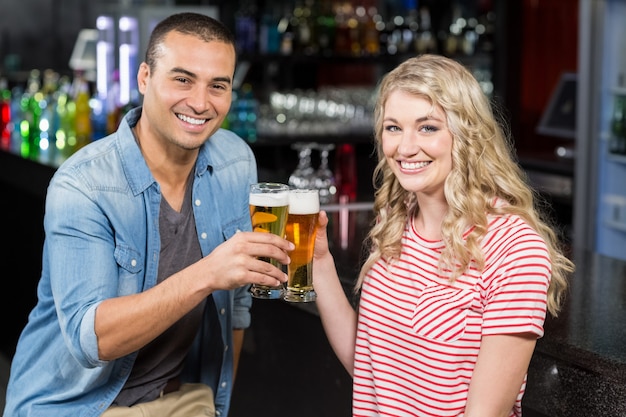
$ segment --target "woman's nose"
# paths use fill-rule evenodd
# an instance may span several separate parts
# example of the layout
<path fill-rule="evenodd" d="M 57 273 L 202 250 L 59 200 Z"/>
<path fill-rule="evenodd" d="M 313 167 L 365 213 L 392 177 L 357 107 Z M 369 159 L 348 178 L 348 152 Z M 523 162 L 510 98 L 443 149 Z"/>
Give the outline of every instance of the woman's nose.
<path fill-rule="evenodd" d="M 400 142 L 398 148 L 398 152 L 403 155 L 413 155 L 419 153 L 420 147 L 418 136 L 415 131 L 409 130 L 404 131 Z"/>

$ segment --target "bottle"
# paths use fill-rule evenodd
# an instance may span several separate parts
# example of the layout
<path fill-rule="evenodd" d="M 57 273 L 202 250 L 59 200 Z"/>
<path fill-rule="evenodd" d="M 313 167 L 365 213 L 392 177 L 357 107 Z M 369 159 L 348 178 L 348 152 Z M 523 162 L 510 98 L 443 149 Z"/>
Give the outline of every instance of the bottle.
<path fill-rule="evenodd" d="M 120 101 L 120 83 L 119 70 L 115 70 L 112 75 L 111 86 L 107 92 L 106 103 L 106 134 L 114 133 L 118 127 L 122 117 L 122 105 Z"/>
<path fill-rule="evenodd" d="M 444 51 L 447 56 L 453 56 L 462 52 L 463 44 L 463 32 L 466 25 L 466 21 L 463 17 L 461 6 L 457 1 L 452 6 L 452 18 L 449 26 L 449 30 L 446 34 L 444 45 Z"/>
<path fill-rule="evenodd" d="M 356 224 L 356 216 L 350 213 L 349 207 L 345 206 L 356 201 L 357 195 L 357 175 L 356 154 L 354 145 L 350 143 L 343 143 L 336 148 L 335 157 L 335 178 L 337 190 L 337 201 L 341 207 L 337 212 L 332 214 L 331 218 L 334 241 L 339 243 L 340 249 L 347 250 L 352 236 L 354 236 Z"/>
<path fill-rule="evenodd" d="M 57 97 L 56 105 L 57 129 L 55 135 L 58 154 L 61 161 L 70 156 L 75 151 L 76 147 L 75 118 L 75 105 L 71 95 L 71 80 L 66 75 L 60 78 L 59 87 L 59 93 Z"/>
<path fill-rule="evenodd" d="M 257 7 L 254 1 L 243 1 L 235 15 L 235 30 L 237 50 L 241 53 L 248 54 L 256 52 L 257 26 L 256 17 Z"/>
<path fill-rule="evenodd" d="M 274 5 L 271 12 L 265 12 L 262 17 L 259 32 L 259 52 L 262 54 L 277 54 L 280 50 L 280 33 L 278 29 L 278 14 L 279 12 L 276 6 Z"/>
<path fill-rule="evenodd" d="M 108 119 L 106 98 L 101 97 L 96 94 L 94 94 L 89 101 L 90 112 L 91 116 L 92 136 L 91 140 L 94 141 L 102 138 L 107 135 L 107 131 Z"/>
<path fill-rule="evenodd" d="M 335 32 L 334 53 L 338 55 L 347 55 L 351 53 L 350 22 L 350 10 L 351 6 L 343 3 L 338 3 L 334 5 L 335 25 Z"/>
<path fill-rule="evenodd" d="M 8 83 L 6 78 L 0 78 L 0 149 L 7 151 L 11 150 L 11 92 L 8 88 Z"/>
<path fill-rule="evenodd" d="M 416 52 L 416 46 L 417 38 L 419 34 L 419 11 L 417 3 L 417 0 L 405 0 L 404 3 L 406 9 L 406 13 L 407 17 L 405 21 L 406 27 L 404 35 L 406 44 L 407 50 L 411 52 Z"/>
<path fill-rule="evenodd" d="M 38 160 L 39 155 L 38 149 L 39 147 L 39 122 L 41 114 L 41 109 L 39 101 L 44 97 L 40 89 L 40 71 L 36 69 L 30 71 L 26 89 L 21 97 L 20 108 L 22 118 L 19 122 L 19 127 L 21 138 L 21 143 L 20 153 L 23 158 Z"/>
<path fill-rule="evenodd" d="M 363 19 L 366 14 L 365 6 L 358 6 L 354 7 L 350 4 L 346 3 L 346 12 L 348 16 L 348 20 L 347 23 L 348 27 L 349 45 L 350 43 L 349 50 L 350 54 L 354 56 L 360 56 L 362 52 L 361 35 Z"/>
<path fill-rule="evenodd" d="M 282 55 L 289 56 L 293 54 L 295 46 L 296 36 L 294 25 L 294 19 L 292 13 L 289 9 L 285 7 L 283 15 L 280 20 L 278 24 L 278 31 L 280 35 L 280 52 Z"/>
<path fill-rule="evenodd" d="M 28 84 L 28 91 L 27 102 L 25 103 L 27 116 L 29 122 L 28 141 L 28 157 L 36 161 L 39 157 L 39 143 L 40 135 L 39 124 L 42 112 L 42 107 L 40 102 L 43 98 L 43 94 L 41 90 L 41 79 L 39 70 L 32 70 Z"/>
<path fill-rule="evenodd" d="M 18 84 L 11 89 L 10 123 L 11 143 L 10 152 L 21 156 L 22 140 L 21 124 L 24 118 L 22 112 L 21 102 L 24 94 L 24 88 L 22 85 Z"/>
<path fill-rule="evenodd" d="M 315 28 L 316 40 L 318 47 L 319 53 L 324 56 L 332 55 L 335 43 L 335 37 L 336 23 L 332 8 L 331 0 L 322 0 L 320 11 L 315 20 Z"/>
<path fill-rule="evenodd" d="M 244 83 L 240 89 L 235 92 L 230 112 L 225 121 L 226 125 L 223 124 L 222 127 L 226 127 L 244 139 L 251 143 L 257 141 L 257 124 L 258 102 L 255 98 L 252 90 L 252 86 L 248 83 Z"/>
<path fill-rule="evenodd" d="M 419 10 L 419 20 L 418 33 L 416 36 L 416 44 L 415 48 L 418 54 L 431 53 L 437 53 L 437 44 L 435 35 L 433 34 L 430 10 L 427 6 L 421 6 Z"/>
<path fill-rule="evenodd" d="M 335 174 L 336 178 L 338 200 L 342 203 L 355 202 L 357 195 L 357 171 L 355 147 L 350 143 L 345 143 L 337 146 L 335 157 Z"/>
<path fill-rule="evenodd" d="M 38 161 L 45 164 L 52 164 L 56 156 L 56 146 L 55 135 L 57 118 L 55 114 L 56 106 L 56 95 L 58 88 L 58 84 L 59 74 L 50 69 L 44 71 L 43 77 L 42 96 L 39 102 L 41 113 L 38 125 L 39 135 L 38 141 L 39 145 Z"/>
<path fill-rule="evenodd" d="M 393 10 L 388 10 L 385 14 L 388 17 L 383 20 L 382 24 L 378 25 L 380 47 L 382 52 L 387 55 L 394 55 L 398 53 L 398 47 L 400 43 L 399 32 L 397 29 L 397 21 L 396 16 Z"/>
<path fill-rule="evenodd" d="M 383 24 L 382 22 L 382 18 L 378 13 L 378 9 L 374 6 L 370 6 L 367 10 L 367 14 L 364 18 L 364 21 L 361 27 L 361 43 L 363 46 L 363 54 L 371 56 L 376 56 L 380 54 L 379 25 Z"/>
<path fill-rule="evenodd" d="M 318 53 L 318 47 L 315 39 L 314 29 L 313 2 L 310 0 L 305 0 L 304 4 L 297 4 L 293 11 L 293 15 L 296 20 L 295 24 L 296 30 L 296 44 L 297 52 L 306 55 L 312 55 Z"/>
<path fill-rule="evenodd" d="M 75 106 L 75 113 L 74 124 L 76 136 L 76 150 L 81 148 L 90 142 L 91 142 L 93 130 L 91 118 L 91 108 L 89 103 L 91 95 L 89 86 L 82 72 L 77 72 L 75 75 L 73 91 Z"/>

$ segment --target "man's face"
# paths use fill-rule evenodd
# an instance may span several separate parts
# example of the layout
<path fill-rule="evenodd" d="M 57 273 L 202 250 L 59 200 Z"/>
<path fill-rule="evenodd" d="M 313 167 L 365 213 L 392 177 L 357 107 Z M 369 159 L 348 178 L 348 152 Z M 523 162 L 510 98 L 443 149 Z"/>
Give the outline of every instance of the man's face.
<path fill-rule="evenodd" d="M 138 73 L 138 81 L 139 91 L 144 95 L 143 104 L 142 122 L 153 139 L 171 144 L 187 150 L 197 149 L 221 126 L 230 108 L 232 97 L 232 85 L 236 59 L 235 51 L 232 45 L 218 41 L 206 42 L 194 36 L 173 31 L 169 33 L 160 47 L 153 71 L 143 62 Z"/>

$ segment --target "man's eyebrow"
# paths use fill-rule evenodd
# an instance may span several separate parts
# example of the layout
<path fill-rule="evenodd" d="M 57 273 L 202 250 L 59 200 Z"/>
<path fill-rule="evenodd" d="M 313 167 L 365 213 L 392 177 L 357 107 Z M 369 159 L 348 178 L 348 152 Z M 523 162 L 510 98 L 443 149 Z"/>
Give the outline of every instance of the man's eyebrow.
<path fill-rule="evenodd" d="M 213 81 L 218 82 L 225 82 L 229 84 L 233 83 L 232 82 L 231 77 L 225 76 L 227 77 L 219 77 L 213 78 Z"/>
<path fill-rule="evenodd" d="M 174 67 L 168 72 L 173 73 L 177 73 L 185 75 L 191 78 L 198 79 L 197 74 L 196 74 L 183 68 L 178 67 Z M 228 76 L 224 76 L 222 77 L 216 77 L 211 80 L 214 82 L 225 82 L 229 84 L 232 84 L 232 78 Z"/>
<path fill-rule="evenodd" d="M 197 75 L 194 73 L 183 68 L 178 67 L 174 67 L 168 72 L 171 73 L 180 73 L 188 76 L 192 78 L 197 78 Z"/>

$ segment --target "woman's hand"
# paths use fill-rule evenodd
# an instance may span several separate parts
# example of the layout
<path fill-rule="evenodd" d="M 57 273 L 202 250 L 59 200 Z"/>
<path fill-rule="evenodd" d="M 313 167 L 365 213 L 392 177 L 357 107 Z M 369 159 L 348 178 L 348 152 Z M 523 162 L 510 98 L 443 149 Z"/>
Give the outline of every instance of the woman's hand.
<path fill-rule="evenodd" d="M 329 248 L 327 232 L 327 227 L 329 220 L 326 211 L 321 210 L 318 217 L 318 224 L 317 228 L 315 245 L 314 254 L 314 259 L 323 257 L 329 253 Z"/>

